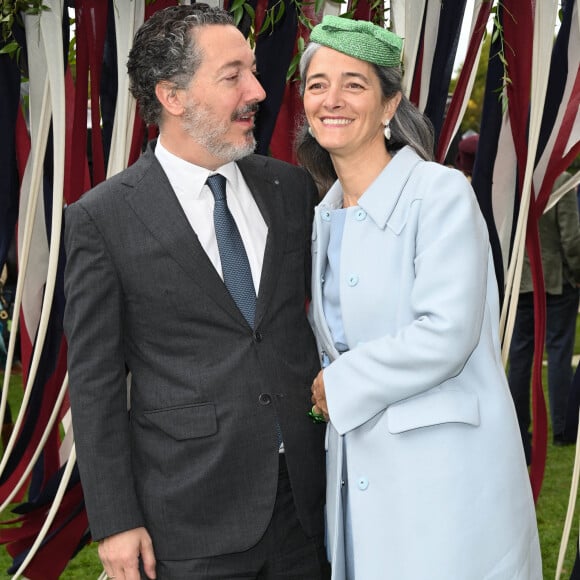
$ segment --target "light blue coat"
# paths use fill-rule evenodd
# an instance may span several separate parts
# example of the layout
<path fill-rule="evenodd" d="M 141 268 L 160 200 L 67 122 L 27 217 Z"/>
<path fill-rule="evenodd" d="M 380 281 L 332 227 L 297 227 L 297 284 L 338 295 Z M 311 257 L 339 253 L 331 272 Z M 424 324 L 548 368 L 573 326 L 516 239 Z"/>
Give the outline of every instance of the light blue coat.
<path fill-rule="evenodd" d="M 461 172 L 421 160 L 409 147 L 400 151 L 346 215 L 340 262 L 340 295 L 342 320 L 350 351 L 338 357 L 322 309 L 322 288 L 329 234 L 329 210 L 342 206 L 342 189 L 337 181 L 316 209 L 313 237 L 313 299 L 310 313 L 322 359 L 332 361 L 323 373 L 331 422 L 327 431 L 327 546 L 335 580 L 541 580 L 541 561 L 534 506 L 517 422 L 500 355 L 498 294 L 486 227 L 470 185 Z M 353 537 L 346 560 L 354 564 L 354 572 L 345 572 L 344 509 L 348 505 Z"/>

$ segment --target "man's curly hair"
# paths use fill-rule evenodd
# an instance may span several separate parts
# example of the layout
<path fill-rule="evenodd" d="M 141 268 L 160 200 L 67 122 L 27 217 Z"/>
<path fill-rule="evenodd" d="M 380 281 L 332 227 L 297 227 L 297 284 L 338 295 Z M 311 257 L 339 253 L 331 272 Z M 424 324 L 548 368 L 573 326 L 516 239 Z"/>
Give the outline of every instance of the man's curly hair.
<path fill-rule="evenodd" d="M 162 107 L 155 94 L 155 86 L 162 81 L 168 81 L 174 84 L 175 89 L 185 89 L 201 63 L 203 55 L 202 49 L 197 45 L 193 29 L 207 25 L 233 25 L 233 20 L 230 14 L 226 11 L 203 4 L 193 4 L 166 8 L 155 13 L 139 28 L 134 39 L 134 43 L 128 57 L 127 68 L 130 81 L 130 91 L 138 102 L 140 115 L 147 124 L 158 125 L 162 111 Z"/>

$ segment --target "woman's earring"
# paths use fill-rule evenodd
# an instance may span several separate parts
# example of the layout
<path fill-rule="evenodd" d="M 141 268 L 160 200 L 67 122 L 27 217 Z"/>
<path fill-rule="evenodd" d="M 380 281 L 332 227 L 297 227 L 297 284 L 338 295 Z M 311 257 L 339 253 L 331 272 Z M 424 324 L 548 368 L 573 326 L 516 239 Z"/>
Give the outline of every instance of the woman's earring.
<path fill-rule="evenodd" d="M 307 130 L 310 136 L 314 137 L 312 129 L 309 125 Z"/>
<path fill-rule="evenodd" d="M 391 137 L 390 120 L 388 118 L 384 123 L 384 135 L 387 141 L 391 139 Z"/>

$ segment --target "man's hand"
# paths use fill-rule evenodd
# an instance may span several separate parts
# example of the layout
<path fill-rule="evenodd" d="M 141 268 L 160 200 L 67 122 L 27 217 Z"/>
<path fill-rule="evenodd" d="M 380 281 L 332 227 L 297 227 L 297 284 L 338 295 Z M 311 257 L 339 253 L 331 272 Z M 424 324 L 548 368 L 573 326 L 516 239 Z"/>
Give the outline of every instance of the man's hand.
<path fill-rule="evenodd" d="M 327 421 L 329 421 L 329 414 L 327 405 L 323 375 L 323 371 L 321 370 L 314 380 L 311 389 L 312 395 L 311 400 L 314 405 L 313 412 L 322 414 Z"/>
<path fill-rule="evenodd" d="M 155 566 L 156 562 L 151 539 L 145 527 L 139 527 L 116 534 L 103 539 L 99 542 L 98 551 L 99 557 L 109 578 L 115 578 L 115 580 L 140 580 L 139 563 L 139 555 L 142 560 L 145 573 L 151 580 L 156 578 Z"/>

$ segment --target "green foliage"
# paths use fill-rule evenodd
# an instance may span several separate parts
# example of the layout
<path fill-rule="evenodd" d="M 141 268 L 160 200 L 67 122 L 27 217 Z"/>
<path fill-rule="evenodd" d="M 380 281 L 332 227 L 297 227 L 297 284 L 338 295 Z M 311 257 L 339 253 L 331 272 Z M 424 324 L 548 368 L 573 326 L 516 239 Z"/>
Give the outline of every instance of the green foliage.
<path fill-rule="evenodd" d="M 470 130 L 480 132 L 482 110 L 488 64 L 490 59 L 497 58 L 501 63 L 503 72 L 501 88 L 496 90 L 498 99 L 501 103 L 502 113 L 506 112 L 508 104 L 508 98 L 506 89 L 512 82 L 509 73 L 506 51 L 514 53 L 513 48 L 505 41 L 504 28 L 499 18 L 499 8 L 501 7 L 504 13 L 504 17 L 515 18 L 500 0 L 484 0 L 493 3 L 490 13 L 493 26 L 493 32 L 491 36 L 485 29 L 480 58 L 472 91 L 468 105 L 460 127 L 460 134 Z M 496 53 L 490 54 L 491 44 L 499 41 L 500 46 Z M 457 76 L 450 83 L 450 92 L 454 92 L 457 81 Z"/>
<path fill-rule="evenodd" d="M 43 0 L 2 0 L 0 23 L 1 27 L 1 43 L 0 54 L 7 54 L 18 59 L 20 55 L 20 46 L 14 38 L 12 30 L 15 23 L 22 24 L 21 14 L 37 15 L 44 11 L 51 9 L 43 3 Z"/>
<path fill-rule="evenodd" d="M 229 9 L 233 16 L 236 27 L 247 14 L 250 18 L 250 26 L 248 38 L 251 46 L 255 46 L 256 40 L 259 35 L 273 33 L 286 14 L 290 10 L 295 11 L 299 25 L 303 30 L 310 31 L 314 24 L 307 13 L 313 9 L 314 14 L 320 14 L 326 0 L 276 0 L 264 13 L 264 17 L 262 23 L 257 23 L 254 8 L 245 0 L 234 0 Z M 296 45 L 297 51 L 290 63 L 286 76 L 287 82 L 295 80 L 301 55 L 305 46 L 305 40 L 303 36 L 299 36 Z M 353 10 L 340 15 L 346 18 L 352 18 Z M 336 4 L 342 4 L 347 0 L 330 0 Z M 380 5 L 383 0 L 373 0 L 373 4 Z"/>
<path fill-rule="evenodd" d="M 500 49 L 490 57 L 497 58 L 501 61 L 503 71 L 502 78 L 502 87 L 496 91 L 502 107 L 502 114 L 507 111 L 508 103 L 508 99 L 506 89 L 512 82 L 509 77 L 508 64 L 506 56 L 506 50 L 509 50 L 512 54 L 516 54 L 512 47 L 505 40 L 504 29 L 499 17 L 498 13 L 500 5 L 506 17 L 514 19 L 513 15 L 501 1 L 493 7 L 491 11 L 494 27 L 491 42 L 495 43 L 498 39 L 500 43 Z"/>

